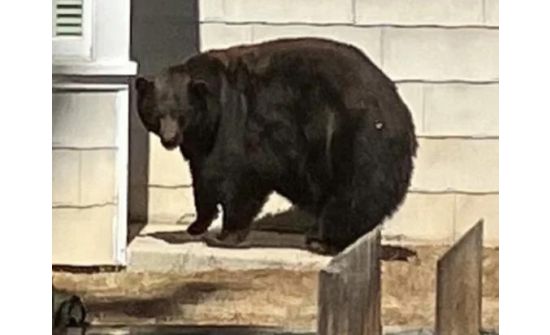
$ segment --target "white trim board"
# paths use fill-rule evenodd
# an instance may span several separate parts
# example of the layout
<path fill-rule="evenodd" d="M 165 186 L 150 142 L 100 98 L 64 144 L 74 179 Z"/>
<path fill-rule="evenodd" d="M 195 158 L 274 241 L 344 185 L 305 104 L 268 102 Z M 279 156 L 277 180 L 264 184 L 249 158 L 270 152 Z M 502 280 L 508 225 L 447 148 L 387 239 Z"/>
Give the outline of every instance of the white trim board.
<path fill-rule="evenodd" d="M 116 100 L 117 124 L 117 136 L 116 141 L 118 148 L 117 152 L 116 165 L 117 205 L 117 214 L 115 218 L 116 221 L 113 226 L 113 240 L 114 260 L 117 265 L 127 265 L 127 193 L 128 174 L 129 126 L 129 117 L 128 113 L 129 109 L 129 90 L 127 88 L 118 92 Z"/>

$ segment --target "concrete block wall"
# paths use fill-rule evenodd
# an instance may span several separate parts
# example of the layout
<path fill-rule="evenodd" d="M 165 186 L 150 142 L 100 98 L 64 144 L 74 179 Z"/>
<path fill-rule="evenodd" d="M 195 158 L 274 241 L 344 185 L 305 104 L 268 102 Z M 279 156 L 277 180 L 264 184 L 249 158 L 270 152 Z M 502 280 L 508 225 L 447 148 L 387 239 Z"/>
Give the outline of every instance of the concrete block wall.
<path fill-rule="evenodd" d="M 200 50 L 213 49 L 286 37 L 310 36 L 331 38 L 354 45 L 362 50 L 397 83 L 401 95 L 411 110 L 416 124 L 420 147 L 415 164 L 416 168 L 408 198 L 397 213 L 385 223 L 385 235 L 388 239 L 450 243 L 454 240 L 480 217 L 486 218 L 485 243 L 498 246 L 498 37 L 498 0 L 431 0 L 419 2 L 404 0 L 280 0 L 217 0 L 200 2 Z M 174 222 L 181 218 L 192 218 L 193 212 L 191 181 L 188 170 L 178 153 L 164 151 L 157 138 L 151 137 L 151 144 L 149 213 L 151 221 Z M 264 213 L 283 211 L 290 205 L 276 196 L 264 207 Z"/>

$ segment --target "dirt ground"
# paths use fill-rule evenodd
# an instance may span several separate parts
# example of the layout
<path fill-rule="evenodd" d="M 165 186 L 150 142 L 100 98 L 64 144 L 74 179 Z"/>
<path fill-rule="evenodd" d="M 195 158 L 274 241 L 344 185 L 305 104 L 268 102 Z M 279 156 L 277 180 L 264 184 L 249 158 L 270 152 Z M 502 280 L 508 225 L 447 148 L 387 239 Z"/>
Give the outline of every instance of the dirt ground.
<path fill-rule="evenodd" d="M 138 273 L 128 272 L 81 274 L 53 272 L 53 284 L 56 288 L 79 294 L 89 308 L 89 320 L 97 324 L 220 324 L 277 326 L 295 330 L 313 331 L 316 326 L 318 271 L 301 272 L 284 270 L 250 270 L 236 272 L 216 271 L 188 274 L 164 273 Z M 435 299 L 435 272 L 437 258 L 447 249 L 442 247 L 413 247 L 418 256 L 405 261 L 383 261 L 382 266 L 382 314 L 384 326 L 424 327 L 432 329 L 434 321 Z M 483 328 L 488 329 L 498 328 L 499 274 L 498 249 L 485 249 L 483 265 Z"/>

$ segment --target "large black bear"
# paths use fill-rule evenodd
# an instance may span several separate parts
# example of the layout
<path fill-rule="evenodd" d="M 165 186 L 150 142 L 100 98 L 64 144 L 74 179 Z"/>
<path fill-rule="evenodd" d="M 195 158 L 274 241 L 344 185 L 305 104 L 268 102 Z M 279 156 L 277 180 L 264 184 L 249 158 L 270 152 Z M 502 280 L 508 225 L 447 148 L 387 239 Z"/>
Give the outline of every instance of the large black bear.
<path fill-rule="evenodd" d="M 396 209 L 403 200 L 409 185 L 417 146 L 411 114 L 397 93 L 395 85 L 362 53 L 354 47 L 325 39 L 302 38 L 280 40 L 201 53 L 178 65 L 172 66 L 151 80 L 139 77 L 136 81 L 139 114 L 146 128 L 159 136 L 164 147 L 170 150 L 179 147 L 184 157 L 189 160 L 193 183 L 197 220 L 187 229 L 191 235 L 205 232 L 217 214 L 217 204 L 223 207 L 223 227 L 218 239 L 220 243 L 237 244 L 245 239 L 252 221 L 273 190 L 316 217 L 316 225 L 305 237 L 310 250 L 322 253 L 338 252 L 375 227 Z"/>

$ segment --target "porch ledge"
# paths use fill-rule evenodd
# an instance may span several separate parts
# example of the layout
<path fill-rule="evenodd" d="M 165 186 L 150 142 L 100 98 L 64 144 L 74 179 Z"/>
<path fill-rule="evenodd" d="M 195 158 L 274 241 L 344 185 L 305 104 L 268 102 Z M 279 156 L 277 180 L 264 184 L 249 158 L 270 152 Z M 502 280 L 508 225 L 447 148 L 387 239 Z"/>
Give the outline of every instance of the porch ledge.
<path fill-rule="evenodd" d="M 303 241 L 303 235 L 292 235 L 267 232 L 252 231 L 247 239 L 256 242 L 267 242 L 281 247 L 255 247 L 243 249 L 218 248 L 209 246 L 198 237 L 189 236 L 185 231 L 188 226 L 176 224 L 166 225 L 148 224 L 130 244 L 128 248 L 128 262 L 127 271 L 132 272 L 150 271 L 155 272 L 171 272 L 192 273 L 216 270 L 236 271 L 266 269 L 280 269 L 301 271 L 310 270 L 319 270 L 328 264 L 332 257 L 314 254 L 306 250 L 289 247 L 282 247 L 282 243 L 276 243 L 284 240 L 288 244 L 297 245 Z M 214 227 L 206 234 L 217 234 L 219 227 Z"/>
<path fill-rule="evenodd" d="M 133 61 L 119 61 L 115 62 L 99 61 L 65 60 L 54 60 L 53 62 L 52 71 L 53 75 L 66 75 L 89 76 L 134 76 L 137 72 L 137 63 Z"/>

